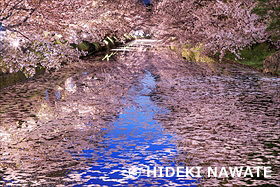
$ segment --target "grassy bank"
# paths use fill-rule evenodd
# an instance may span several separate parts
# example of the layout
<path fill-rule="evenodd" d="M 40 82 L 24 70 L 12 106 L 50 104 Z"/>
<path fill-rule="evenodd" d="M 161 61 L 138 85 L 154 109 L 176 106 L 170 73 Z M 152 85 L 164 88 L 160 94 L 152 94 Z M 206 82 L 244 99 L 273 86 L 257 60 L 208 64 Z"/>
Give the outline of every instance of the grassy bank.
<path fill-rule="evenodd" d="M 278 58 L 279 54 L 275 55 L 278 53 L 274 47 L 268 43 L 263 43 L 259 44 L 256 44 L 250 47 L 246 47 L 240 51 L 240 57 L 242 58 L 237 58 L 234 54 L 227 52 L 222 61 L 225 63 L 233 63 L 242 66 L 246 67 L 250 67 L 250 68 L 261 72 L 273 74 L 279 76 L 280 74 L 280 67 L 279 63 L 280 63 Z M 194 47 L 186 44 L 179 47 L 171 46 L 170 49 L 178 53 L 185 59 L 192 62 L 204 62 L 210 65 L 215 61 L 219 61 L 219 54 L 214 55 L 216 56 L 209 57 L 203 54 L 201 45 Z"/>
<path fill-rule="evenodd" d="M 246 47 L 242 50 L 240 51 L 240 55 L 241 59 L 237 59 L 235 55 L 231 53 L 227 53 L 224 58 L 227 59 L 234 61 L 243 65 L 251 67 L 259 70 L 262 71 L 264 70 L 264 60 L 276 52 L 276 50 L 268 44 L 267 43 L 263 43 L 261 44 L 257 44 L 251 47 Z"/>

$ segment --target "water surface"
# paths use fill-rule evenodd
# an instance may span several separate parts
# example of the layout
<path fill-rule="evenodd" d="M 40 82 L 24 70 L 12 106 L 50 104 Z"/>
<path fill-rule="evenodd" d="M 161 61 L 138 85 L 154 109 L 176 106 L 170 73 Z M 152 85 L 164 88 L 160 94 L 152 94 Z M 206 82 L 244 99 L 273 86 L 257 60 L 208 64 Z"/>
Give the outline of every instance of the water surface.
<path fill-rule="evenodd" d="M 92 59 L 79 65 L 70 66 L 58 72 L 12 86 L 0 92 L 0 143 L 0 183 L 4 185 L 28 185 L 35 186 L 50 185 L 84 186 L 88 185 L 127 186 L 143 185 L 148 186 L 181 186 L 190 184 L 196 186 L 199 182 L 204 186 L 255 186 L 264 185 L 279 186 L 280 171 L 279 167 L 280 131 L 280 78 L 266 77 L 258 72 L 228 64 L 209 64 L 188 62 L 177 58 L 167 52 L 147 52 L 143 53 L 121 53 L 112 61 L 107 63 Z M 268 179 L 260 178 L 204 178 L 198 182 L 191 178 L 168 178 L 139 176 L 130 178 L 127 171 L 133 166 L 147 166 L 155 166 L 268 166 L 272 167 L 272 177 Z"/>

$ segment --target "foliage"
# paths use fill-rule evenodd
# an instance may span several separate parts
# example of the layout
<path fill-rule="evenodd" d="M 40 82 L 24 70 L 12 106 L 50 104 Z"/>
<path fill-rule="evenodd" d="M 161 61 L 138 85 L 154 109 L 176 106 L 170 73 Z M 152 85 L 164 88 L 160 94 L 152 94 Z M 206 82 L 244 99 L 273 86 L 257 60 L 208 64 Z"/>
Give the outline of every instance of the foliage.
<path fill-rule="evenodd" d="M 221 59 L 227 50 L 239 56 L 238 51 L 246 46 L 249 46 L 256 43 L 265 41 L 267 37 L 265 31 L 267 27 L 265 23 L 255 14 L 251 13 L 251 12 L 255 5 L 253 0 L 248 0 L 224 1 L 214 0 L 210 1 L 206 0 L 175 0 L 171 1 L 167 0 L 157 0 L 155 10 L 156 11 L 155 16 L 159 23 L 160 32 L 158 32 L 158 36 L 162 37 L 163 36 L 167 38 L 176 37 L 180 43 L 189 43 L 194 44 L 199 43 L 203 43 L 206 51 L 210 51 L 215 53 L 219 52 Z"/>
<path fill-rule="evenodd" d="M 269 25 L 267 29 L 271 36 L 270 38 L 271 40 L 275 45 L 275 46 L 279 48 L 280 46 L 280 44 L 278 43 L 280 39 L 280 1 L 278 0 L 258 0 L 258 5 L 254 8 L 253 12 L 257 14 L 263 18 L 263 19 L 268 21 Z"/>
<path fill-rule="evenodd" d="M 171 46 L 170 49 L 177 52 L 177 53 L 179 52 L 182 57 L 188 61 L 193 62 L 198 62 L 213 63 L 215 60 L 203 54 L 203 50 L 202 45 L 198 45 L 193 47 L 192 46 L 188 44 L 185 44 L 179 47 L 175 46 Z"/>
<path fill-rule="evenodd" d="M 51 0 L 2 0 L 0 3 L 0 22 L 6 31 L 0 31 L 0 52 L 3 59 L 1 63 L 4 71 L 15 72 L 20 70 L 24 70 L 30 76 L 34 75 L 34 69 L 39 63 L 49 69 L 58 69 L 63 62 L 71 60 L 79 60 L 78 58 L 82 53 L 78 50 L 70 47 L 70 43 L 80 44 L 82 41 L 97 42 L 102 41 L 108 36 L 123 36 L 124 33 L 129 33 L 131 29 L 141 25 L 144 19 L 139 12 L 143 11 L 143 7 L 139 6 L 132 0 L 74 0 Z"/>
<path fill-rule="evenodd" d="M 245 47 L 244 49 L 240 51 L 240 55 L 241 59 L 237 59 L 237 61 L 245 65 L 251 66 L 255 68 L 262 69 L 263 69 L 263 63 L 266 58 L 274 53 L 275 53 L 275 49 L 271 48 L 269 44 L 267 43 L 264 43 L 260 44 L 256 44 L 249 48 L 250 47 Z M 228 53 L 224 56 L 232 60 L 236 60 L 234 55 L 232 53 Z"/>
<path fill-rule="evenodd" d="M 2 66 L 2 70 L 4 73 L 7 72 L 13 73 L 14 72 L 23 71 L 26 76 L 29 77 L 34 76 L 36 67 L 41 66 L 46 67 L 46 70 L 59 69 L 62 63 L 68 61 L 69 57 L 73 59 L 81 53 L 68 47 L 68 42 L 65 42 L 65 40 L 52 39 L 53 37 L 47 39 L 46 37 L 44 41 L 21 41 L 21 46 L 16 46 L 10 45 L 9 39 L 10 40 L 14 39 L 13 43 L 14 42 L 18 43 L 18 36 L 13 33 L 9 33 L 9 38 L 4 37 L 3 42 L 4 44 L 1 53 L 3 53 Z"/>
<path fill-rule="evenodd" d="M 91 42 L 104 42 L 105 38 L 123 37 L 124 33 L 131 33 L 132 30 L 152 30 L 154 37 L 167 40 L 175 37 L 179 43 L 196 45 L 197 44 L 203 44 L 204 51 L 210 53 L 219 53 L 221 60 L 227 51 L 232 52 L 235 56 L 240 57 L 239 51 L 245 47 L 249 47 L 257 43 L 261 43 L 275 36 L 279 35 L 279 0 L 258 0 L 257 4 L 255 0 L 171 0 L 152 0 L 148 10 L 146 8 L 140 0 L 46 0 L 2 0 L 0 3 L 0 23 L 2 24 L 0 34 L 0 50 L 2 58 L 1 63 L 5 70 L 11 72 L 22 70 L 26 71 L 31 77 L 34 73 L 34 68 L 40 64 L 44 66 L 48 69 L 56 69 L 60 67 L 61 63 L 80 59 L 76 58 L 83 52 L 69 46 L 72 44 L 80 44 L 84 41 Z M 126 38 L 121 39 L 125 42 Z"/>

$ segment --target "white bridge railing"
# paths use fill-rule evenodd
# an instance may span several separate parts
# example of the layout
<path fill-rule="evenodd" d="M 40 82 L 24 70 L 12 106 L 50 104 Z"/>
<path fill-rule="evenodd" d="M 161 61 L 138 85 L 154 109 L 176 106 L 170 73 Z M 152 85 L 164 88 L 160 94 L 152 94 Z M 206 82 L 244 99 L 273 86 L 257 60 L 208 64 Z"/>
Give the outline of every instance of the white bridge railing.
<path fill-rule="evenodd" d="M 110 49 L 111 53 L 110 54 L 106 54 L 104 58 L 101 60 L 105 60 L 109 61 L 110 57 L 114 55 L 119 52 L 127 52 L 125 51 L 133 52 L 131 51 L 138 52 L 144 52 L 153 48 L 157 48 L 163 45 L 159 45 L 161 44 L 161 40 L 145 39 L 138 39 L 134 40 L 125 44 L 125 46 L 121 46 L 117 48 Z"/>
<path fill-rule="evenodd" d="M 145 39 L 138 39 L 134 40 L 128 43 L 124 46 L 121 46 L 117 48 L 111 49 L 111 51 L 142 51 L 144 50 L 145 52 L 145 49 L 155 47 L 159 45 L 160 42 L 161 44 L 161 40 Z"/>

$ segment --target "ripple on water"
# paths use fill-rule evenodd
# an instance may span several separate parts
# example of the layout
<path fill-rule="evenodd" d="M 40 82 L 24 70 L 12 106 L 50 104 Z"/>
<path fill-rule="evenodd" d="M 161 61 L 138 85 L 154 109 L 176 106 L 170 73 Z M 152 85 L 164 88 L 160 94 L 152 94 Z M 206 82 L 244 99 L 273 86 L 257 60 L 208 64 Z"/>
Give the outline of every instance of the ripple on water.
<path fill-rule="evenodd" d="M 195 182 L 195 180 L 191 180 L 172 178 L 149 178 L 142 176 L 136 179 L 131 178 L 128 172 L 131 167 L 144 167 L 149 166 L 152 168 L 156 166 L 175 166 L 176 164 L 175 160 L 177 153 L 175 141 L 171 134 L 165 133 L 160 123 L 155 119 L 155 115 L 160 114 L 165 114 L 167 111 L 157 107 L 151 100 L 148 94 L 155 88 L 155 82 L 153 77 L 150 72 L 147 72 L 141 82 L 140 89 L 137 94 L 134 90 L 129 95 L 129 100 L 133 101 L 134 105 L 128 107 L 119 115 L 117 120 L 111 125 L 113 125 L 108 131 L 102 144 L 102 148 L 98 149 L 92 149 L 84 150 L 82 154 L 76 155 L 78 158 L 83 157 L 92 157 L 92 153 L 97 158 L 95 162 L 89 163 L 90 168 L 85 170 L 76 171 L 68 175 L 70 178 L 79 175 L 84 184 L 100 184 L 112 186 L 113 185 L 142 185 L 149 186 L 153 184 L 162 185 L 173 183 L 173 185 L 188 185 Z M 123 102 L 128 102 L 124 100 Z"/>
<path fill-rule="evenodd" d="M 279 78 L 264 77 L 257 72 L 224 64 L 214 64 L 215 69 L 206 65 L 187 62 L 154 53 L 129 55 L 110 63 L 97 62 L 86 63 L 79 67 L 70 68 L 20 84 L 1 91 L 0 98 L 0 156 L 0 183 L 8 185 L 61 185 L 76 186 L 90 184 L 95 185 L 122 186 L 129 185 L 172 186 L 190 183 L 192 179 L 164 178 L 148 178 L 143 176 L 136 179 L 127 178 L 127 169 L 134 165 L 167 166 L 246 166 L 272 166 L 272 179 L 254 178 L 236 178 L 224 180 L 209 178 L 202 180 L 204 186 L 233 185 L 257 186 L 267 184 L 279 186 L 280 115 L 280 83 Z"/>

